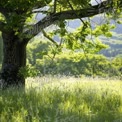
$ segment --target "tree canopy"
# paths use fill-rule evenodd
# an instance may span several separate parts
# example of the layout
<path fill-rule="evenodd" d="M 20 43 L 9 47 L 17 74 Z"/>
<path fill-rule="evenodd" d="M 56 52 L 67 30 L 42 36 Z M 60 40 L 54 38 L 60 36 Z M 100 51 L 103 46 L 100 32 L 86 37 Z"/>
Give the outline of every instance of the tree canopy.
<path fill-rule="evenodd" d="M 121 7 L 121 1 L 117 0 L 112 0 L 114 1 L 109 0 L 98 3 L 95 5 L 91 5 L 90 2 L 92 1 L 88 0 L 44 0 L 6 0 L 2 1 L 2 0 L 0 2 L 0 11 L 1 15 L 0 24 L 0 30 L 4 32 L 12 29 L 16 34 L 21 33 L 21 35 L 23 31 L 23 35 L 26 34 L 31 34 L 30 38 L 29 36 L 30 39 L 36 35 L 43 29 L 47 27 L 52 24 L 54 24 L 58 21 L 69 19 L 74 19 L 78 18 L 83 22 L 82 18 L 89 17 L 102 13 L 107 12 L 107 13 L 110 12 L 115 11 L 119 12 L 119 8 Z M 41 13 L 46 15 L 44 18 L 36 23 L 31 24 L 33 25 L 28 25 L 27 18 L 31 17 L 34 13 Z"/>

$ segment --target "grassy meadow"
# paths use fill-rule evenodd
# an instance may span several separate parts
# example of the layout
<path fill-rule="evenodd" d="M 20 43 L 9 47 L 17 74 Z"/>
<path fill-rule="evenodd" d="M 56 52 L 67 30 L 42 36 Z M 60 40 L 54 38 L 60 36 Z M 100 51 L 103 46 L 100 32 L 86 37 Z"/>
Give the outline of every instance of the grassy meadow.
<path fill-rule="evenodd" d="M 26 90 L 24 91 L 21 89 L 12 89 L 12 88 L 4 91 L 0 91 L 0 122 L 122 122 L 122 82 L 118 80 L 114 79 L 113 80 L 109 79 L 91 78 L 79 78 L 58 76 L 54 77 L 48 76 L 50 77 L 32 78 L 28 78 L 26 82 Z"/>

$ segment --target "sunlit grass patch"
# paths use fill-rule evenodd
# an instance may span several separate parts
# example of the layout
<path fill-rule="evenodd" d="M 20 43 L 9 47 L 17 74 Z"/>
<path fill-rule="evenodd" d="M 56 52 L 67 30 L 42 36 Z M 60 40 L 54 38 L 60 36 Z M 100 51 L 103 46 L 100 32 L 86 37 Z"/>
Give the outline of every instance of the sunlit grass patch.
<path fill-rule="evenodd" d="M 82 78 L 66 77 L 60 76 L 54 77 L 48 76 L 50 77 L 43 77 L 39 78 L 39 77 L 34 79 L 32 78 L 27 79 L 26 85 L 26 89 L 25 91 L 16 89 L 11 90 L 3 91 L 0 97 L 0 114 L 1 116 L 0 121 L 3 122 L 43 122 L 85 122 L 114 122 L 118 121 L 118 122 L 122 120 L 122 82 L 118 80 L 102 79 L 85 78 L 81 79 Z"/>

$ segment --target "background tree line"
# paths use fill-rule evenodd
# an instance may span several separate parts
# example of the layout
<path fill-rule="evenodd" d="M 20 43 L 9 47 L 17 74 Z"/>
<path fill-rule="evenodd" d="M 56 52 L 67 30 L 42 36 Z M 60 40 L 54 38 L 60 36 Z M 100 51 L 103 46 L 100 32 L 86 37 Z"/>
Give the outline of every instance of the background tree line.
<path fill-rule="evenodd" d="M 76 51 L 74 52 L 70 50 L 65 49 L 61 52 L 56 54 L 54 58 L 54 52 L 52 51 L 57 50 L 47 41 L 41 41 L 37 39 L 36 41 L 32 41 L 31 44 L 30 42 L 27 48 L 27 54 L 28 70 L 27 72 L 30 72 L 31 75 L 45 75 L 49 74 L 56 75 L 60 74 L 61 75 L 72 75 L 77 77 L 81 76 L 90 76 L 97 77 L 95 76 L 106 77 L 111 77 L 116 76 L 121 77 L 121 75 L 122 71 L 120 70 L 122 67 L 122 56 L 120 55 L 118 55 L 114 57 L 107 57 L 102 54 L 99 54 L 99 52 L 94 54 L 88 53 L 84 54 L 84 52 L 80 51 Z M 25 75 L 29 75 L 29 73 L 28 74 Z"/>

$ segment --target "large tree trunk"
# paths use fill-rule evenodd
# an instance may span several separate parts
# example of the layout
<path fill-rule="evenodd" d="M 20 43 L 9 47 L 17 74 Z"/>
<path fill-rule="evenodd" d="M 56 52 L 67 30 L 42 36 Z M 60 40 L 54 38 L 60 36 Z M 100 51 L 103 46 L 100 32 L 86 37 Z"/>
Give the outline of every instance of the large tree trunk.
<path fill-rule="evenodd" d="M 26 65 L 26 47 L 27 43 L 24 41 L 20 41 L 18 37 L 12 33 L 7 34 L 3 33 L 2 35 L 3 39 L 3 56 L 2 71 L 0 77 L 1 84 L 2 88 L 15 87 L 25 86 L 25 81 L 24 76 L 19 74 L 19 71 L 21 67 L 25 67 Z"/>

